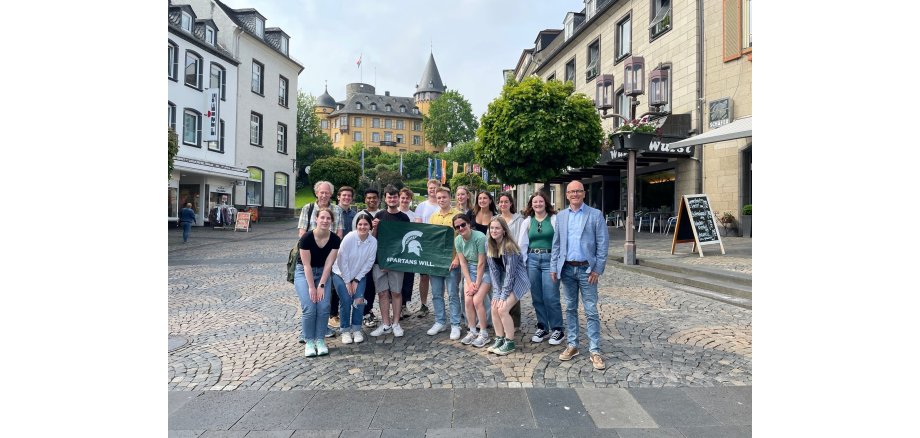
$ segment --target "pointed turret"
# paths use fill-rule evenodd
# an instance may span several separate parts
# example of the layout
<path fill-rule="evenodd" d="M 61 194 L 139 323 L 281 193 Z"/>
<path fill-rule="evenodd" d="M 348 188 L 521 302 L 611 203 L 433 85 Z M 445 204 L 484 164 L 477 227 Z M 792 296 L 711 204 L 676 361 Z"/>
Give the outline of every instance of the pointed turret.
<path fill-rule="evenodd" d="M 434 100 L 447 90 L 442 81 L 432 53 L 429 58 L 420 81 L 417 85 L 415 94 L 414 96 L 417 102 Z"/>

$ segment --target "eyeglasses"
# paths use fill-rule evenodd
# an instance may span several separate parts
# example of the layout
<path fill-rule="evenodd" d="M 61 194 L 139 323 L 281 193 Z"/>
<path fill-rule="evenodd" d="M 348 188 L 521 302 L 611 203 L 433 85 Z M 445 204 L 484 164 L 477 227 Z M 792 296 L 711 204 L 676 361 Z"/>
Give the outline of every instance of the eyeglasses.
<path fill-rule="evenodd" d="M 461 224 L 454 226 L 455 231 L 456 230 L 460 230 L 466 227 L 468 225 L 465 223 L 461 223 Z"/>
<path fill-rule="evenodd" d="M 578 194 L 585 193 L 585 190 L 569 190 L 565 192 L 568 194 Z"/>
<path fill-rule="evenodd" d="M 537 224 L 537 229 L 538 233 L 542 233 L 542 221 L 538 221 Z"/>

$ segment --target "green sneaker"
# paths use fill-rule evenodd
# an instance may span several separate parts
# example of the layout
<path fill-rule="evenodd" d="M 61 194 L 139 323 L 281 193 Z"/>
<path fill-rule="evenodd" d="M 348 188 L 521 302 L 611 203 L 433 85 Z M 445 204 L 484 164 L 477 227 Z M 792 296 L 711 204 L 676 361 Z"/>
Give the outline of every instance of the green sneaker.
<path fill-rule="evenodd" d="M 498 355 L 506 355 L 515 351 L 515 342 L 512 340 L 507 340 L 501 345 L 502 346 L 493 352 Z"/>
<path fill-rule="evenodd" d="M 503 345 L 505 341 L 505 337 L 496 337 L 494 344 L 487 348 L 487 351 L 492 353 L 496 353 L 499 348 Z"/>

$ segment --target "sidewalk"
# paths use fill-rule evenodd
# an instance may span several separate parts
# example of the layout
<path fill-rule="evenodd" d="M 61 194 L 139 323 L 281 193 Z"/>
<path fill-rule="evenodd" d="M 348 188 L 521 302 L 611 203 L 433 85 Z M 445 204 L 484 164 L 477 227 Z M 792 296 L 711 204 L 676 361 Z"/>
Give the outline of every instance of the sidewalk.
<path fill-rule="evenodd" d="M 169 396 L 169 437 L 175 437 L 442 437 L 523 437 L 751 437 L 752 395 L 751 386 L 709 388 L 613 389 L 453 389 L 301 391 L 170 391 Z"/>

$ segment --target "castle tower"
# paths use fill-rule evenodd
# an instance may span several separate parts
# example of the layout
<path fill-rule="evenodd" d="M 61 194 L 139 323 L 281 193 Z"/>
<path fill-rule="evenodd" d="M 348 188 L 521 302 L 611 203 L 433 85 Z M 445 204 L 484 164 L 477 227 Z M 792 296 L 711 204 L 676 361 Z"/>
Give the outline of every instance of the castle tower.
<path fill-rule="evenodd" d="M 447 90 L 442 81 L 432 53 L 429 58 L 424 70 L 419 84 L 417 84 L 414 96 L 417 106 L 422 114 L 427 115 L 429 110 L 430 102 L 437 98 Z"/>

